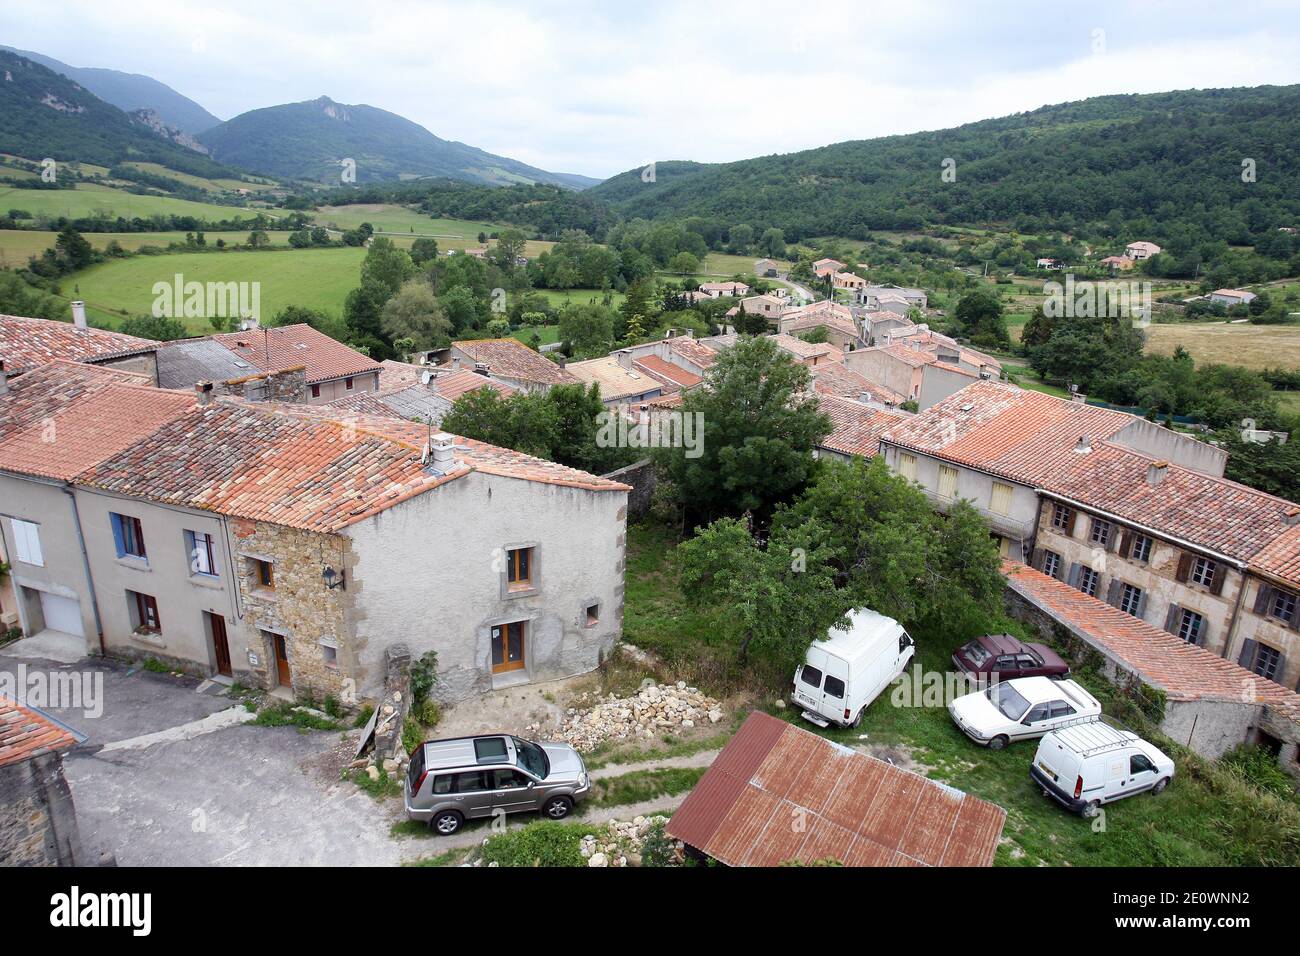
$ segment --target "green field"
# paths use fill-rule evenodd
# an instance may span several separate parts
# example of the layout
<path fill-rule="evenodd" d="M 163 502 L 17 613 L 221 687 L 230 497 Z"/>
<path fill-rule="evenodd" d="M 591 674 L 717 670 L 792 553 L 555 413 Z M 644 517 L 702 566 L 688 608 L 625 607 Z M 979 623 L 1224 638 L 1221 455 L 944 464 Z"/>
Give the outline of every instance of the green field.
<path fill-rule="evenodd" d="M 212 220 L 223 220 L 235 217 L 252 218 L 261 210 L 197 202 L 165 196 L 140 196 L 97 184 L 79 183 L 75 190 L 29 190 L 12 188 L 0 189 L 0 211 L 23 209 L 36 216 L 79 218 L 101 215 L 113 217 L 146 218 L 156 215 L 194 216 Z"/>
<path fill-rule="evenodd" d="M 396 204 L 356 204 L 343 206 L 326 206 L 312 214 L 317 224 L 345 230 L 355 228 L 368 221 L 379 232 L 433 237 L 439 240 L 456 239 L 476 243 L 479 232 L 490 233 L 499 230 L 502 226 L 485 223 L 430 218 L 417 210 Z"/>
<path fill-rule="evenodd" d="M 90 316 L 115 324 L 126 316 L 148 314 L 154 301 L 153 284 L 160 281 L 171 282 L 175 273 L 183 274 L 185 282 L 260 282 L 260 314 L 265 320 L 290 303 L 340 316 L 347 293 L 359 284 L 360 266 L 366 250 L 350 247 L 276 252 L 177 253 L 160 256 L 141 256 L 97 265 L 63 279 L 62 288 L 65 298 L 81 297 L 87 304 Z M 190 332 L 205 334 L 212 330 L 205 318 L 184 319 Z"/>
<path fill-rule="evenodd" d="M 28 230 L 0 230 L 0 269 L 24 266 L 29 256 L 36 255 L 53 246 L 57 233 L 50 231 Z M 84 237 L 95 249 L 103 249 L 114 240 L 124 249 L 133 251 L 144 246 L 154 246 L 164 248 L 171 243 L 184 241 L 186 233 L 181 231 L 112 233 L 84 233 Z M 228 245 L 244 244 L 248 237 L 248 232 L 220 231 L 203 233 L 209 245 L 214 245 L 218 239 L 224 239 Z M 272 246 L 287 246 L 289 233 L 282 231 L 268 231 L 267 235 Z"/>
<path fill-rule="evenodd" d="M 555 343 L 559 341 L 558 325 L 542 325 L 538 326 L 528 326 L 522 327 L 512 333 L 511 337 L 528 345 L 531 335 L 536 333 L 540 340 L 539 345 L 545 345 Z"/>

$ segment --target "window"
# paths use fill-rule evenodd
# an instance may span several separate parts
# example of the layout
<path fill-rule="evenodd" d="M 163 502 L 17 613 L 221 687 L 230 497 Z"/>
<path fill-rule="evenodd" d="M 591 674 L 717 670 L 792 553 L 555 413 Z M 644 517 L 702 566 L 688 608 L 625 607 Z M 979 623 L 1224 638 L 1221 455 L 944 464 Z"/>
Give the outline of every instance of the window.
<path fill-rule="evenodd" d="M 585 610 L 586 627 L 595 627 L 599 622 L 599 603 L 588 606 Z"/>
<path fill-rule="evenodd" d="M 1261 643 L 1257 647 L 1253 664 L 1251 668 L 1256 674 L 1267 679 L 1276 680 L 1280 668 L 1281 654 L 1278 650 Z"/>
<path fill-rule="evenodd" d="M 1130 757 L 1130 775 L 1135 775 L 1139 773 L 1152 772 L 1156 772 L 1156 767 L 1145 755 L 1135 754 Z"/>
<path fill-rule="evenodd" d="M 488 773 L 481 770 L 472 771 L 455 774 L 454 792 L 462 793 L 473 792 L 480 792 L 489 789 L 488 782 Z"/>
<path fill-rule="evenodd" d="M 437 794 L 447 794 L 452 792 L 454 781 L 454 775 L 450 774 L 444 774 L 435 777 L 432 789 L 432 793 Z"/>
<path fill-rule="evenodd" d="M 254 557 L 245 558 L 249 578 L 254 589 L 273 591 L 275 587 L 275 575 L 273 562 Z"/>
<path fill-rule="evenodd" d="M 312 398 L 319 398 L 321 393 L 319 384 L 314 384 L 310 386 L 310 393 Z"/>
<path fill-rule="evenodd" d="M 155 633 L 160 631 L 160 619 L 156 600 L 153 596 L 128 590 L 128 609 L 131 615 L 131 622 L 134 630 Z"/>
<path fill-rule="evenodd" d="M 1052 525 L 1055 529 L 1063 531 L 1068 535 L 1072 532 L 1074 511 L 1066 505 L 1058 503 L 1054 505 L 1052 520 Z"/>
<path fill-rule="evenodd" d="M 354 386 L 354 381 L 352 377 L 348 377 L 345 381 L 346 390 L 353 390 Z"/>
<path fill-rule="evenodd" d="M 141 523 L 138 518 L 114 513 L 110 513 L 117 555 L 119 558 L 128 557 L 143 559 L 147 557 Z"/>
<path fill-rule="evenodd" d="M 1092 596 L 1096 596 L 1100 576 L 1098 572 L 1091 568 L 1085 566 L 1080 568 L 1080 574 L 1078 586 L 1079 590 L 1088 595 Z"/>
<path fill-rule="evenodd" d="M 1121 589 L 1119 609 L 1135 617 L 1141 617 L 1143 589 L 1124 582 Z"/>
<path fill-rule="evenodd" d="M 1193 582 L 1209 588 L 1213 586 L 1217 566 L 1215 561 L 1202 557 L 1197 557 L 1193 563 L 1191 578 Z"/>
<path fill-rule="evenodd" d="M 1190 643 L 1199 644 L 1205 620 L 1202 615 L 1188 609 L 1182 609 L 1177 632 L 1179 637 Z"/>
<path fill-rule="evenodd" d="M 1277 589 L 1273 594 L 1271 605 L 1268 613 L 1275 618 L 1291 623 L 1295 621 L 1297 599 L 1295 594 Z"/>
<path fill-rule="evenodd" d="M 1062 560 L 1059 554 L 1052 551 L 1045 551 L 1044 554 L 1042 568 L 1043 573 L 1050 577 L 1059 578 L 1060 569 Z"/>
<path fill-rule="evenodd" d="M 1145 535 L 1135 534 L 1130 549 L 1130 556 L 1132 560 L 1144 563 L 1149 563 L 1153 543 L 1151 538 Z"/>
<path fill-rule="evenodd" d="M 1104 548 L 1108 545 L 1113 530 L 1111 522 L 1105 519 L 1093 518 L 1091 527 L 1090 540 Z"/>
<path fill-rule="evenodd" d="M 489 772 L 493 777 L 493 789 L 499 790 L 506 789 L 518 789 L 527 787 L 530 782 L 529 778 L 518 771 L 506 768 L 501 768 Z"/>
<path fill-rule="evenodd" d="M 505 737 L 495 736 L 491 737 L 478 738 L 474 742 L 475 758 L 477 763 L 506 762 L 508 754 Z"/>
<path fill-rule="evenodd" d="M 841 679 L 827 674 L 825 679 L 824 690 L 826 694 L 833 697 L 842 699 L 845 691 L 845 682 Z"/>
<path fill-rule="evenodd" d="M 912 481 L 916 481 L 917 465 L 917 456 L 907 453 L 900 453 L 899 460 L 898 470 L 901 476 Z"/>
<path fill-rule="evenodd" d="M 36 523 L 14 518 L 11 522 L 14 540 L 15 556 L 18 560 L 29 565 L 43 567 L 43 553 L 39 536 L 39 527 Z"/>
<path fill-rule="evenodd" d="M 1031 708 L 1024 718 L 1024 723 L 1035 723 L 1047 719 L 1050 713 L 1050 705 L 1046 703 L 1042 703 Z"/>
<path fill-rule="evenodd" d="M 532 588 L 531 570 L 533 562 L 533 548 L 518 548 L 507 551 L 507 577 L 509 590 L 519 590 Z"/>
<path fill-rule="evenodd" d="M 493 673 L 499 673 L 522 669 L 525 667 L 525 639 L 526 621 L 518 621 L 494 626 L 491 630 L 491 669 Z"/>
<path fill-rule="evenodd" d="M 815 688 L 820 688 L 822 679 L 822 672 L 818 669 L 806 664 L 801 668 L 800 677 L 803 682 Z"/>
<path fill-rule="evenodd" d="M 186 546 L 190 556 L 190 574 L 215 577 L 219 575 L 216 554 L 215 540 L 211 534 L 186 530 L 184 534 Z"/>
<path fill-rule="evenodd" d="M 338 667 L 337 654 L 337 646 L 332 639 L 327 638 L 320 641 L 323 662 L 327 668 L 333 669 Z"/>
<path fill-rule="evenodd" d="M 1068 703 L 1064 701 L 1053 701 L 1050 706 L 1050 712 L 1049 716 L 1052 718 L 1062 718 L 1071 716 L 1077 713 L 1076 709 Z"/>
<path fill-rule="evenodd" d="M 993 482 L 990 504 L 990 510 L 997 514 L 1008 515 L 1011 509 L 1012 495 L 1013 491 L 1012 486 L 999 482 Z"/>
<path fill-rule="evenodd" d="M 947 465 L 939 465 L 938 495 L 943 498 L 950 499 L 956 497 L 958 474 L 957 469 Z"/>

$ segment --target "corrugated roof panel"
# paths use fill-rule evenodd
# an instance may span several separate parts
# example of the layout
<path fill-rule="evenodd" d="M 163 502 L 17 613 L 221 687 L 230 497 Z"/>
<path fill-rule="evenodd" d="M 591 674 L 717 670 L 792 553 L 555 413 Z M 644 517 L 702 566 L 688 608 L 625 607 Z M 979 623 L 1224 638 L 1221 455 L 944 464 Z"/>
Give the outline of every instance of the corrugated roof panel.
<path fill-rule="evenodd" d="M 708 842 L 702 849 L 711 856 L 730 865 L 739 865 L 743 859 L 757 843 L 767 825 L 779 808 L 781 801 L 776 796 L 748 785 L 741 791 L 734 804 L 719 825 Z"/>
<path fill-rule="evenodd" d="M 1006 817 L 1006 810 L 993 804 L 967 797 L 963 801 L 956 820 L 951 838 L 939 863 L 944 866 L 987 866 L 992 864 L 998 842 Z"/>
<path fill-rule="evenodd" d="M 813 812 L 820 814 L 830 800 L 840 779 L 856 756 L 850 751 L 836 747 L 815 736 L 808 746 L 812 749 L 812 754 L 786 794 L 786 798 L 809 809 Z"/>
<path fill-rule="evenodd" d="M 963 799 L 961 793 L 946 790 L 940 787 L 928 787 L 921 794 L 903 834 L 898 847 L 901 852 L 931 865 L 938 865 L 942 859 L 954 828 Z"/>
<path fill-rule="evenodd" d="M 922 779 L 881 761 L 878 769 L 881 783 L 875 792 L 858 828 L 859 833 L 885 846 L 897 848 L 901 841 L 903 831 L 919 799 L 921 787 L 924 783 Z"/>
<path fill-rule="evenodd" d="M 699 849 L 706 847 L 713 835 L 746 786 L 745 781 L 732 774 L 717 770 L 716 763 L 700 780 L 679 809 L 674 813 L 666 827 L 666 832 L 671 836 Z"/>
<path fill-rule="evenodd" d="M 811 817 L 808 835 L 795 859 L 805 864 L 828 859 L 833 859 L 845 862 L 855 837 L 853 833 L 820 817 Z"/>
<path fill-rule="evenodd" d="M 814 752 L 800 733 L 790 726 L 777 740 L 762 762 L 753 773 L 751 783 L 780 797 L 785 797 L 802 775 Z"/>
<path fill-rule="evenodd" d="M 769 715 L 756 711 L 750 715 L 737 733 L 716 758 L 711 769 L 729 773 L 744 781 L 748 781 L 784 732 L 790 725 Z"/>
<path fill-rule="evenodd" d="M 765 860 L 774 860 L 781 862 L 796 859 L 800 848 L 807 837 L 809 817 L 806 810 L 787 801 L 781 801 L 775 808 L 764 829 L 748 850 L 738 865 L 749 866 L 766 866 Z"/>
<path fill-rule="evenodd" d="M 859 832 L 868 810 L 885 779 L 880 770 L 873 763 L 866 761 L 853 761 L 842 775 L 822 812 L 831 821 L 852 831 Z"/>

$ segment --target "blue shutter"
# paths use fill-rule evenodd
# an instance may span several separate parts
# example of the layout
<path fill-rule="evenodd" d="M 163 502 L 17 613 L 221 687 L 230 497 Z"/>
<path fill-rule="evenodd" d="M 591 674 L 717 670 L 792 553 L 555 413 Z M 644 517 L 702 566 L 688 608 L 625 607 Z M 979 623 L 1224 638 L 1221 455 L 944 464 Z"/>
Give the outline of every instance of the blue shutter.
<path fill-rule="evenodd" d="M 184 530 L 184 538 L 188 563 L 188 573 L 193 574 L 197 572 L 196 544 L 194 532 L 188 530 Z"/>
<path fill-rule="evenodd" d="M 121 516 L 115 513 L 111 513 L 110 518 L 115 542 L 116 554 L 119 558 L 126 556 L 125 540 L 121 523 Z"/>

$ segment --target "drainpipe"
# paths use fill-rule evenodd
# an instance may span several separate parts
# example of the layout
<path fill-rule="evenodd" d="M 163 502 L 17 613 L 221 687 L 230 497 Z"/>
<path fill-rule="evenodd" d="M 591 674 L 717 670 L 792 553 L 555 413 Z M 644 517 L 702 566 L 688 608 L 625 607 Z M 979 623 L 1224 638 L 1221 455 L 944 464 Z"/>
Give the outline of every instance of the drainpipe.
<path fill-rule="evenodd" d="M 1234 642 L 1241 609 L 1244 601 L 1244 597 L 1249 578 L 1244 568 L 1239 571 L 1241 579 L 1235 604 L 1233 609 L 1223 647 L 1220 656 L 1225 659 L 1230 659 L 1229 654 Z"/>
<path fill-rule="evenodd" d="M 1032 567 L 1033 552 L 1036 548 L 1036 544 L 1040 526 L 1043 509 L 1045 501 L 1042 493 L 1036 494 L 1037 504 L 1034 524 L 1029 543 L 1029 554 L 1024 555 L 1024 563 L 1028 564 Z"/>
<path fill-rule="evenodd" d="M 89 590 L 96 630 L 100 656 L 106 656 L 106 649 L 102 621 L 81 522 L 73 488 L 71 485 L 65 485 L 62 490 L 67 495 L 70 502 L 75 527 L 82 558 L 83 566 Z"/>

